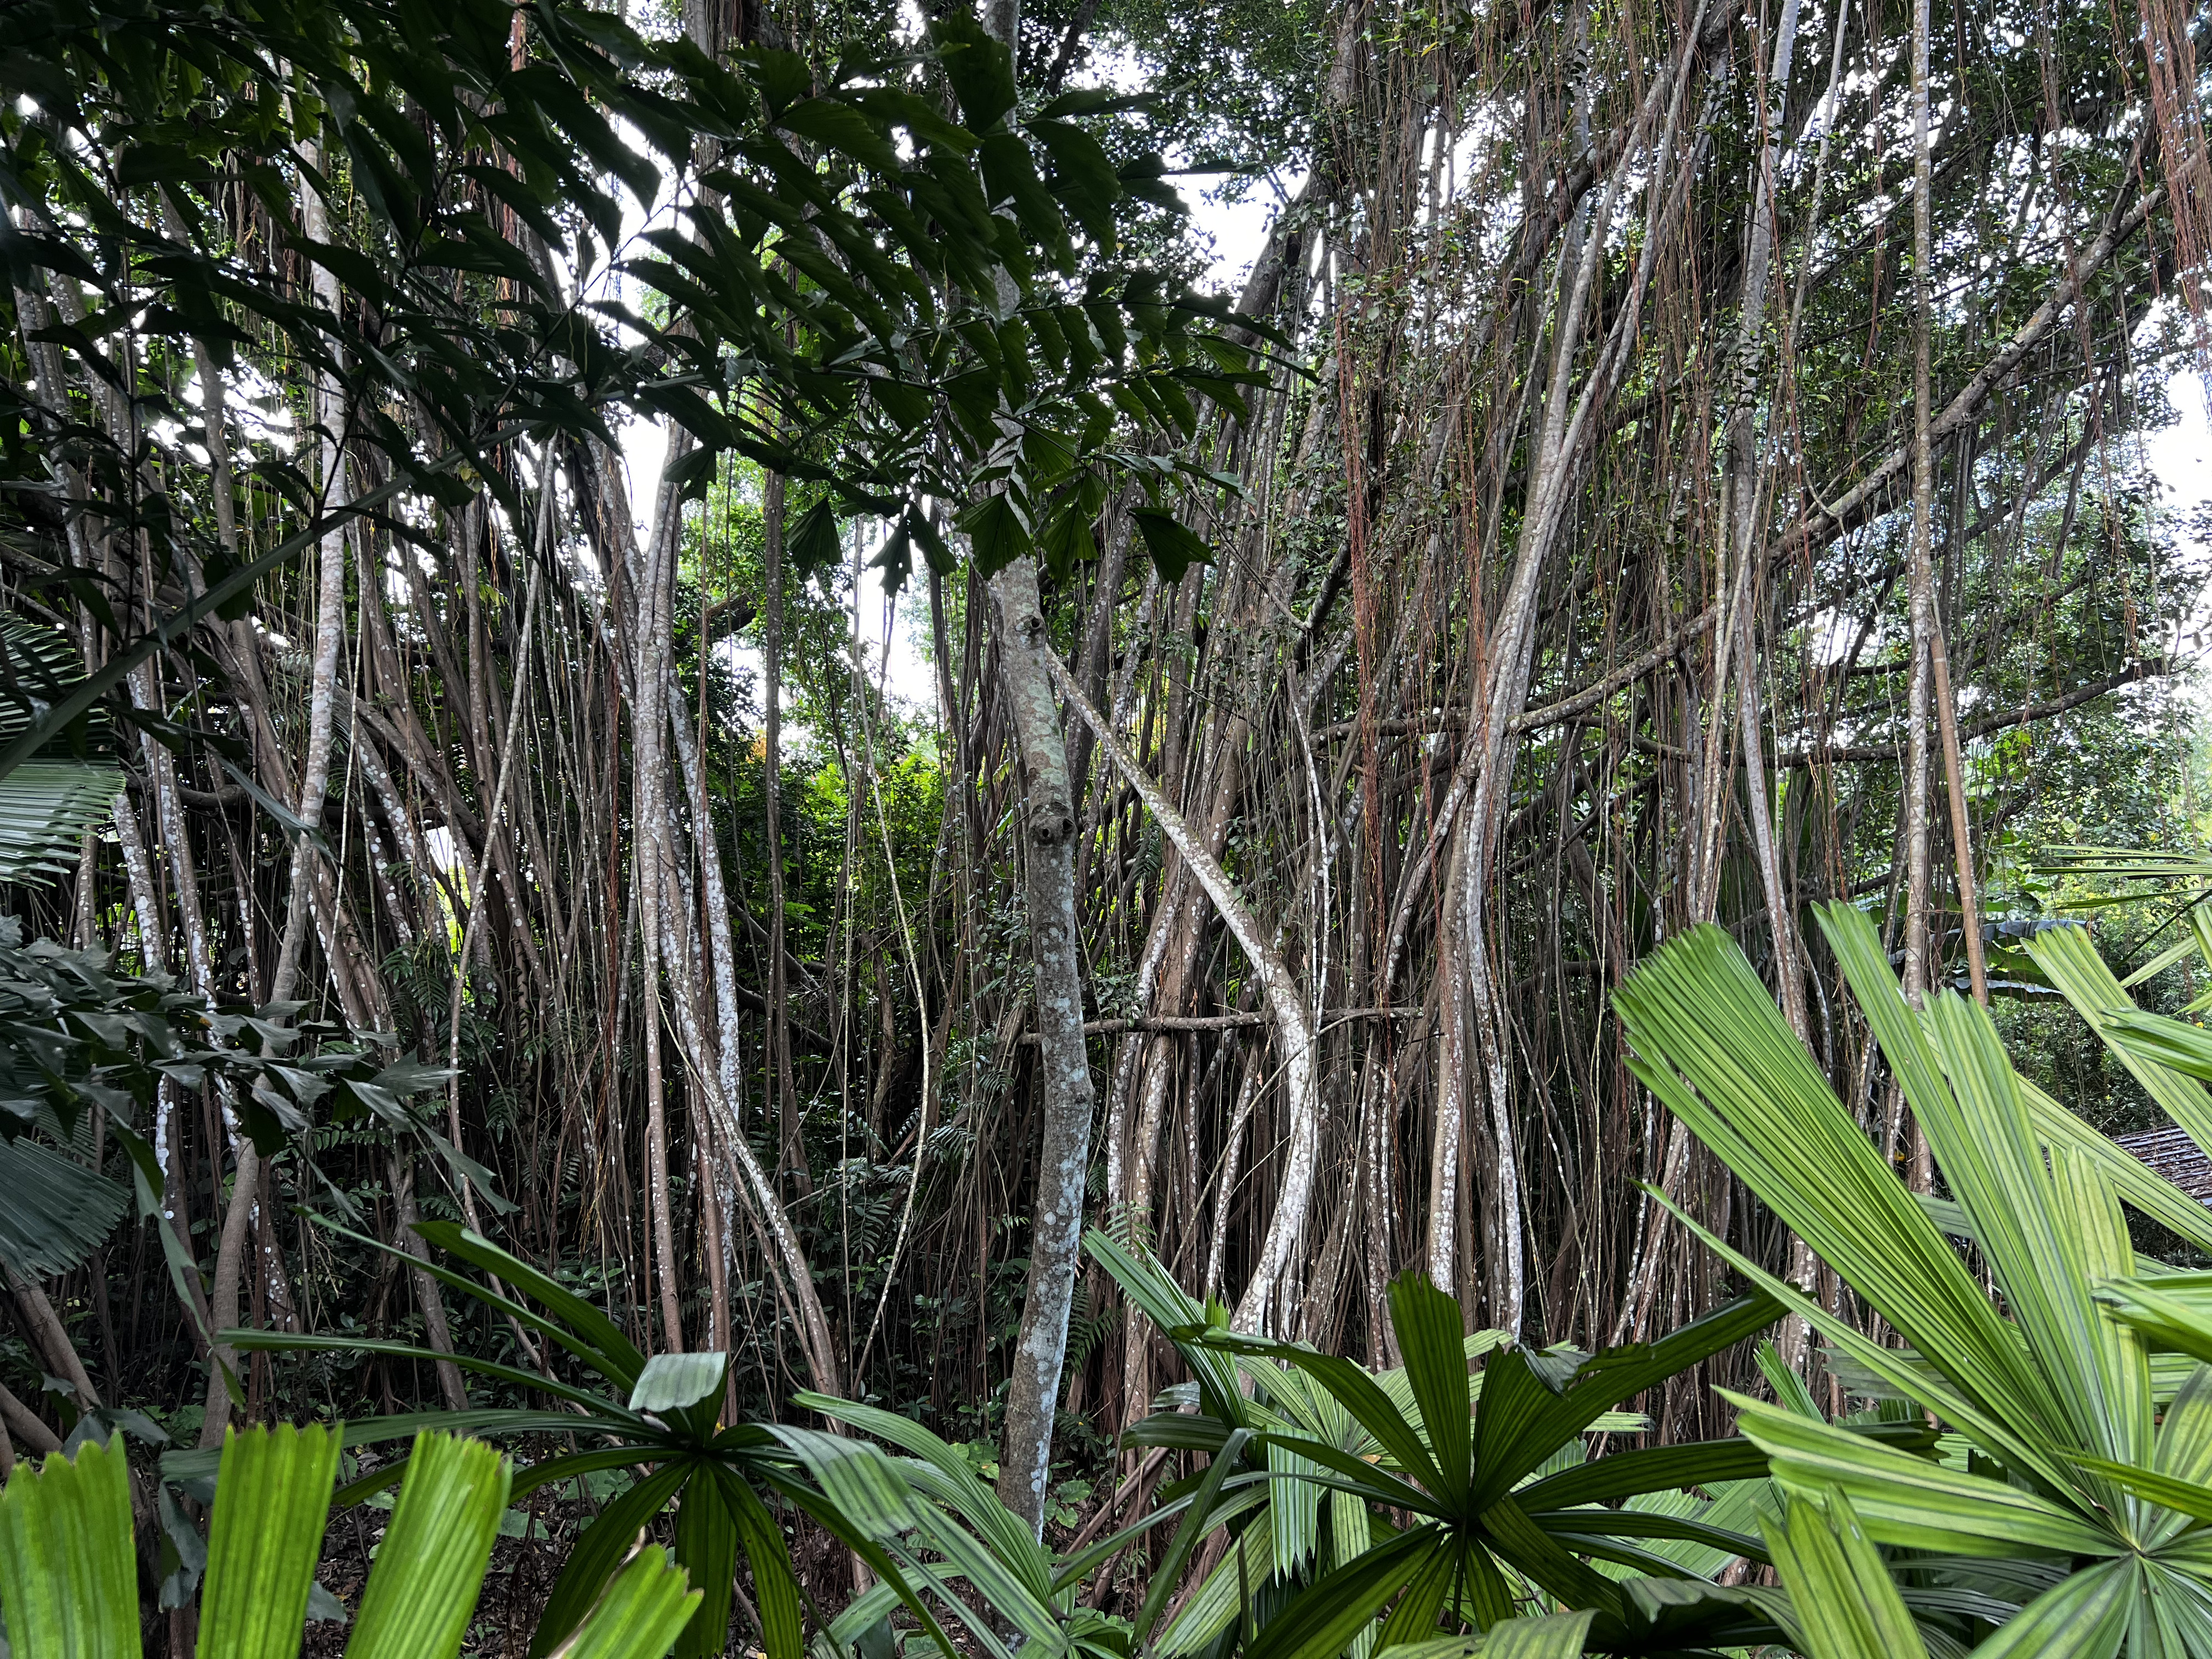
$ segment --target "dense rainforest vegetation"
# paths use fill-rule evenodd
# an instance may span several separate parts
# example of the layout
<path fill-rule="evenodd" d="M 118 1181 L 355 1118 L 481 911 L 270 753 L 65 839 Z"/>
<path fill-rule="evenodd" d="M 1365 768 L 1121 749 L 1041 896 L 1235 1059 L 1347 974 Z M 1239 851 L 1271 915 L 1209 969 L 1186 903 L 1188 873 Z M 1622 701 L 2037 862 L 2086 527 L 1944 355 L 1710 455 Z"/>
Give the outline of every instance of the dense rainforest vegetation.
<path fill-rule="evenodd" d="M 2197 673 L 2212 521 L 2154 446 L 2212 398 L 2212 18 L 2175 0 L 14 0 L 0 18 L 0 1611 L 16 1653 L 331 1653 L 1202 1654 L 2212 1654 L 2212 890 Z"/>

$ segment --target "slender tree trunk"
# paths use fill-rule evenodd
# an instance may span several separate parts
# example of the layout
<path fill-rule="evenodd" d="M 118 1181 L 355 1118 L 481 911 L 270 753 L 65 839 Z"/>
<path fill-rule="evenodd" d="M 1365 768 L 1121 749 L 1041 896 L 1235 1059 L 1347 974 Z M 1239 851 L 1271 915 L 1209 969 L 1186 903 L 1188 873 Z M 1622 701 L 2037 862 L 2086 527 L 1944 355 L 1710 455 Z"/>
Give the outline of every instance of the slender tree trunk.
<path fill-rule="evenodd" d="M 1914 139 L 1913 216 L 1915 343 L 1911 471 L 1912 519 L 1909 561 L 1909 598 L 1912 660 L 1908 704 L 1908 758 L 1903 793 L 1907 872 L 1903 983 L 1906 999 L 1917 1007 L 1930 988 L 1936 966 L 1935 942 L 1930 937 L 1932 879 L 1929 812 L 1933 645 L 1936 626 L 1932 555 L 1933 471 L 1931 428 L 1931 258 L 1929 0 L 1914 0 L 1911 49 L 1911 100 Z M 1916 1124 L 1912 1128 L 1910 1177 L 1916 1191 L 1929 1190 L 1933 1176 L 1924 1136 Z"/>
<path fill-rule="evenodd" d="M 1769 361 L 1765 331 L 1776 215 L 1775 183 L 1799 13 L 1798 0 L 1784 0 L 1766 74 L 1759 85 L 1761 129 L 1726 448 L 1730 562 L 1740 586 L 1732 639 L 1721 643 L 1722 662 L 1732 653 L 1735 663 L 1739 742 L 1749 806 L 1749 830 L 1764 895 L 1777 986 L 1784 1013 L 1801 1042 L 1811 1046 L 1812 1033 L 1792 905 L 1784 875 L 1773 820 L 1773 781 L 1765 761 L 1758 618 L 1764 610 L 1765 544 L 1759 531 L 1771 474 L 1759 454 L 1756 414 Z M 1802 1321 L 1792 1316 L 1782 1328 L 1778 1351 L 1791 1370 L 1802 1370 L 1809 1334 Z M 1790 1277 L 1809 1291 L 1815 1269 L 1813 1254 L 1802 1240 L 1791 1237 Z"/>
<path fill-rule="evenodd" d="M 1001 1500 L 1041 1534 L 1056 1409 L 1078 1265 L 1095 1101 L 1085 1045 L 1074 890 L 1074 801 L 1058 705 L 1053 694 L 1051 643 L 1045 631 L 1034 561 L 1023 557 L 1000 572 L 990 582 L 1000 629 L 999 662 L 1022 763 L 1024 789 L 1023 866 L 1037 1014 L 1043 1136 L 1030 1244 L 1030 1267 L 1008 1391 L 1005 1449 L 998 1486 Z"/>
<path fill-rule="evenodd" d="M 633 871 L 638 890 L 642 969 L 641 1017 L 644 1023 L 647 1099 L 647 1200 L 663 1340 L 669 1352 L 684 1352 L 667 1150 L 666 1089 L 660 1030 L 663 969 L 672 977 L 688 971 L 681 959 L 664 960 L 668 931 L 666 879 L 672 859 L 667 743 L 669 663 L 672 623 L 672 568 L 682 508 L 672 487 L 663 486 L 653 526 L 641 551 L 632 542 L 631 638 L 633 710 L 631 736 L 635 796 Z M 669 444 L 672 460 L 690 447 L 672 422 Z"/>
<path fill-rule="evenodd" d="M 1048 655 L 1045 665 L 1071 706 L 1089 726 L 1099 746 L 1136 793 L 1246 956 L 1267 997 L 1282 1050 L 1291 1118 L 1276 1206 L 1253 1274 L 1231 1316 L 1233 1328 L 1248 1332 L 1261 1329 L 1303 1244 L 1318 1164 L 1321 1115 L 1314 1028 L 1303 992 L 1273 940 L 1206 845 L 1197 837 L 1056 659 Z"/>
<path fill-rule="evenodd" d="M 778 1149 L 775 1175 L 780 1185 L 787 1170 L 795 1170 L 802 1195 L 811 1188 L 800 1131 L 789 1032 L 789 983 L 787 965 L 787 912 L 780 812 L 784 540 L 787 485 L 781 473 L 769 472 L 764 483 L 763 660 L 763 786 L 769 904 L 767 1063 L 777 1106 Z"/>

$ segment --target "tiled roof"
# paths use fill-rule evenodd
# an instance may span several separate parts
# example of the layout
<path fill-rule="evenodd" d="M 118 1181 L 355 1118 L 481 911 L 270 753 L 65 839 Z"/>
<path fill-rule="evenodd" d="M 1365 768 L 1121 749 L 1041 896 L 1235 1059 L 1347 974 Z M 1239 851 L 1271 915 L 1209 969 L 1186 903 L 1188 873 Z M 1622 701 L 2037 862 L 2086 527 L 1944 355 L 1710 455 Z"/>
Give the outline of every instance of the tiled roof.
<path fill-rule="evenodd" d="M 2114 1137 L 2113 1141 L 2200 1203 L 2212 1205 L 2212 1162 L 2184 1130 L 2174 1127 L 2136 1132 Z"/>

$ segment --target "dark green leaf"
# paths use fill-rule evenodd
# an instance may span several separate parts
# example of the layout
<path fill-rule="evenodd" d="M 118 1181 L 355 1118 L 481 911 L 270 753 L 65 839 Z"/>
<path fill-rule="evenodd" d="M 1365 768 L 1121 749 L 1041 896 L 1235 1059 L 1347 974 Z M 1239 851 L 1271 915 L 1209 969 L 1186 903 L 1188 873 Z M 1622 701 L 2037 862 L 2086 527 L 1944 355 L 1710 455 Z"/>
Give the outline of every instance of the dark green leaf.
<path fill-rule="evenodd" d="M 580 1625 L 647 1523 L 660 1513 L 692 1476 L 692 1467 L 680 1462 L 660 1467 L 610 1503 L 580 1535 L 540 1616 L 530 1644 L 530 1659 L 544 1659 Z"/>
<path fill-rule="evenodd" d="M 1150 507 L 1133 508 L 1131 516 L 1143 538 L 1147 550 L 1164 581 L 1179 581 L 1193 563 L 1211 563 L 1212 552 L 1208 544 L 1168 511 Z"/>

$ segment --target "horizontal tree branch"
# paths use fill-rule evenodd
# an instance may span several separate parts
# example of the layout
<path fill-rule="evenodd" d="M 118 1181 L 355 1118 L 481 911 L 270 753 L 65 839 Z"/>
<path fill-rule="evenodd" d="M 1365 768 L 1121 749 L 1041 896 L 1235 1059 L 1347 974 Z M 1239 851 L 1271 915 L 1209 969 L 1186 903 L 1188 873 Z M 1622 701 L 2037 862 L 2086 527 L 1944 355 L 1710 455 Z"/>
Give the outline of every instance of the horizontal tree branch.
<path fill-rule="evenodd" d="M 2051 718 L 2132 684 L 2143 683 L 2172 672 L 2173 665 L 2166 659 L 2140 659 L 2118 672 L 2045 701 L 2021 705 L 1960 727 L 1960 739 L 1969 741 L 2013 727 Z M 1773 769 L 1802 769 L 1819 764 L 1897 760 L 1902 737 L 1898 743 L 1823 746 L 1778 755 L 1769 763 Z"/>
<path fill-rule="evenodd" d="M 1930 423 L 1931 441 L 1941 443 L 1961 428 L 2076 301 L 2088 281 L 2146 222 L 2163 198 L 2163 186 L 2154 186 L 2123 212 L 2118 203 L 2097 239 L 2069 265 L 2045 301 L 1998 352 L 1972 376 Z M 1802 538 L 1822 545 L 1849 529 L 1878 516 L 1886 507 L 1890 487 L 1904 477 L 1911 447 L 1899 443 L 1863 474 L 1857 483 L 1832 502 L 1814 497 L 1778 541 L 1780 547 L 1795 547 Z"/>
<path fill-rule="evenodd" d="M 1583 713 L 1657 668 L 1689 642 L 1710 630 L 1717 618 L 1718 606 L 1711 606 L 1644 653 L 1587 686 L 1563 698 L 1514 716 L 1511 728 L 1518 733 L 1558 724 Z M 1424 734 L 1438 730 L 1456 729 L 1464 720 L 1458 710 L 1426 714 L 1385 719 L 1375 723 L 1380 735 Z M 1317 728 L 1313 735 L 1321 740 L 1357 734 L 1360 722 L 1346 720 Z"/>
<path fill-rule="evenodd" d="M 1203 1032 L 1273 1025 L 1277 1021 L 1271 1012 L 1255 1011 L 1213 1016 L 1157 1016 L 1132 1018 L 1110 1018 L 1085 1022 L 1083 1028 L 1085 1036 L 1117 1035 L 1130 1032 Z M 1316 1025 L 1321 1030 L 1358 1020 L 1408 1018 L 1421 1012 L 1416 1006 L 1386 1008 L 1374 1007 L 1323 1012 Z M 1023 1046 L 1034 1046 L 1038 1039 L 1034 1032 L 1024 1032 L 1018 1041 Z"/>

